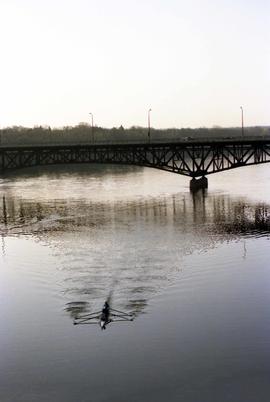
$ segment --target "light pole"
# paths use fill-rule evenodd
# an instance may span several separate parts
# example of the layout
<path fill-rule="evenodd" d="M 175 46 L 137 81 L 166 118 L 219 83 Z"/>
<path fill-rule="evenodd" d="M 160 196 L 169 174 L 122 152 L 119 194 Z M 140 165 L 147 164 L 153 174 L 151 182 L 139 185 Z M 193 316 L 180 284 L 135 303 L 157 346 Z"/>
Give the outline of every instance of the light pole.
<path fill-rule="evenodd" d="M 244 121 L 243 112 L 243 108 L 244 107 L 240 106 L 241 112 L 241 116 L 242 130 L 242 139 L 244 136 Z"/>
<path fill-rule="evenodd" d="M 91 125 L 92 137 L 92 141 L 94 144 L 94 133 L 93 118 L 93 114 L 91 112 L 89 113 L 91 116 Z"/>
<path fill-rule="evenodd" d="M 148 139 L 150 143 L 150 112 L 152 111 L 151 107 L 148 111 Z"/>

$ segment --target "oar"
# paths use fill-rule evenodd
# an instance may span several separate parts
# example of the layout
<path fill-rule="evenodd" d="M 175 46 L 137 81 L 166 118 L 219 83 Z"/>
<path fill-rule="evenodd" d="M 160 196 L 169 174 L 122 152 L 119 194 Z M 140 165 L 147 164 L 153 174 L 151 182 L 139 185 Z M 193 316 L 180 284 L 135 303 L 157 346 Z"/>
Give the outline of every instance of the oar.
<path fill-rule="evenodd" d="M 87 317 L 89 318 L 85 317 L 75 319 L 75 321 L 78 321 L 75 323 L 79 324 L 77 323 L 81 323 L 92 320 L 93 319 L 97 319 L 100 317 L 95 316 L 93 317 Z"/>
<path fill-rule="evenodd" d="M 100 311 L 96 311 L 98 312 L 89 313 L 81 315 L 80 316 L 79 318 L 82 318 L 94 315 L 100 314 L 102 312 Z"/>
<path fill-rule="evenodd" d="M 125 312 L 114 309 L 110 309 L 111 311 L 115 311 L 124 315 L 131 316 L 134 314 L 125 313 Z"/>

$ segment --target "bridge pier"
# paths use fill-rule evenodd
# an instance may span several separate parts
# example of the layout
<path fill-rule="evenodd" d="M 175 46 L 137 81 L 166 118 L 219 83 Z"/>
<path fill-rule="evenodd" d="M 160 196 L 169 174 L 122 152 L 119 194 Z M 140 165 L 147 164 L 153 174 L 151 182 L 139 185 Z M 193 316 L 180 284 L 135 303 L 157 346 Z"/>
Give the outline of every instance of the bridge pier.
<path fill-rule="evenodd" d="M 208 180 L 204 175 L 202 178 L 198 179 L 196 179 L 193 177 L 190 182 L 190 191 L 193 192 L 194 192 L 200 189 L 204 189 L 208 188 Z"/>

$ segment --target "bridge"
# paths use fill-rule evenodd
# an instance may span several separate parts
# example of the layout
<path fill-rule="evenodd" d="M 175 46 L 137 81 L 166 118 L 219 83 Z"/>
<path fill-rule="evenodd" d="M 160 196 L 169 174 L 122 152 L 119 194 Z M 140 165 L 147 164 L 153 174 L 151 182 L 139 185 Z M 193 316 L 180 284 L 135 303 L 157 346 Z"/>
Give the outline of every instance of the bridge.
<path fill-rule="evenodd" d="M 244 139 L 222 139 L 200 140 L 194 139 L 186 141 L 168 142 L 107 144 L 98 143 L 90 144 L 15 146 L 0 146 L 0 174 L 12 169 L 19 169 L 28 167 L 63 164 L 100 163 L 144 166 L 158 169 L 191 177 L 190 187 L 192 190 L 201 187 L 207 187 L 208 183 L 206 176 L 223 171 L 240 167 L 270 162 L 270 139 Z"/>

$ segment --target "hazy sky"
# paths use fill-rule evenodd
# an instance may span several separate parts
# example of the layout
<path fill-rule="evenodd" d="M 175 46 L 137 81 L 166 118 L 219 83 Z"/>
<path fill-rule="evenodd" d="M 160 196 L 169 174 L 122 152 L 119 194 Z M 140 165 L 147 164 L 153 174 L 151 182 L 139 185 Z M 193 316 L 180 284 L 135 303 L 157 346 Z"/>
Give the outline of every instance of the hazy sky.
<path fill-rule="evenodd" d="M 108 127 L 116 126 L 147 125 L 147 110 L 152 107 L 151 122 L 154 127 L 195 127 L 219 125 L 224 126 L 240 125 L 240 104 L 244 107 L 245 125 L 270 125 L 270 0 L 72 0 L 0 0 L 0 127 L 11 125 L 33 126 L 47 124 L 53 126 L 71 125 L 90 120 L 89 112 L 93 113 L 96 125 Z"/>

